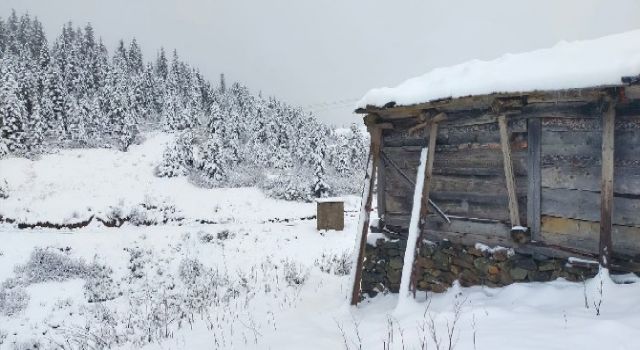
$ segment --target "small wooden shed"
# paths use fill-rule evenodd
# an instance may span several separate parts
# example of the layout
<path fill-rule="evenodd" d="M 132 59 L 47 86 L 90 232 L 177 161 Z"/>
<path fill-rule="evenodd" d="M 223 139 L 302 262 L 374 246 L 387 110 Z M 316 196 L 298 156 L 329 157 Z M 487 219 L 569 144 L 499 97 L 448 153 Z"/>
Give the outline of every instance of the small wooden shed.
<path fill-rule="evenodd" d="M 519 253 L 561 258 L 575 257 L 600 260 L 601 265 L 617 270 L 640 272 L 640 91 L 639 78 L 632 76 L 620 77 L 618 82 L 584 87 L 482 94 L 434 99 L 418 103 L 404 104 L 392 100 L 376 105 L 366 105 L 356 111 L 363 115 L 371 137 L 369 183 L 377 182 L 377 199 L 380 230 L 387 238 L 406 240 L 412 211 L 416 176 L 422 148 L 428 149 L 420 214 L 420 237 L 417 247 L 424 240 L 435 242 L 445 240 L 469 246 L 479 243 L 510 248 Z M 363 224 L 353 300 L 357 300 L 368 224 Z M 364 206 L 371 206 L 371 198 L 365 197 Z"/>

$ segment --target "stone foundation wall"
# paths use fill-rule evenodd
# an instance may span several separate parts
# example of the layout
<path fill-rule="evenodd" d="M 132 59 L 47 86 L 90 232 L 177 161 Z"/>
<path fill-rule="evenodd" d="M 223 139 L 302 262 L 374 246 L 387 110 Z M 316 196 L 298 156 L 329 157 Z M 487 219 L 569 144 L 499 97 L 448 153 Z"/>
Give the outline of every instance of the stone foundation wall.
<path fill-rule="evenodd" d="M 444 292 L 455 280 L 459 280 L 462 286 L 483 285 L 494 287 L 506 286 L 515 282 L 548 281 L 561 277 L 571 281 L 579 281 L 596 276 L 598 268 L 597 264 L 575 260 L 557 259 L 539 255 L 535 256 L 519 254 L 510 249 L 502 248 L 489 249 L 480 245 L 472 247 L 452 243 L 447 240 L 437 243 L 426 243 L 421 249 L 416 259 L 416 263 L 419 270 L 418 290 L 437 292 Z M 397 293 L 399 289 L 406 245 L 406 240 L 400 239 L 392 240 L 378 239 L 375 246 L 366 245 L 362 287 L 363 293 L 372 297 L 379 293 L 390 292 Z"/>

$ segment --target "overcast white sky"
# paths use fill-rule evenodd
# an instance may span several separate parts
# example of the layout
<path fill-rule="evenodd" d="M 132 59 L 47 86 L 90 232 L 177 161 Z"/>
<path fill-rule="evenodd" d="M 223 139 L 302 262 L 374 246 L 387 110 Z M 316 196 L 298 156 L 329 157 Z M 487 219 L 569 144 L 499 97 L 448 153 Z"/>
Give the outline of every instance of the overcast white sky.
<path fill-rule="evenodd" d="M 120 37 L 129 40 L 135 36 L 144 48 L 147 59 L 154 57 L 157 48 L 177 49 L 183 58 L 200 69 L 213 81 L 224 71 L 229 81 L 241 81 L 251 88 L 301 106 L 311 106 L 324 121 L 335 124 L 347 124 L 359 120 L 351 112 L 356 101 L 370 88 L 396 85 L 410 77 L 423 74 L 435 67 L 459 63 L 471 59 L 491 59 L 508 52 L 514 53 L 550 46 L 561 40 L 585 39 L 640 28 L 640 0 L 452 0 L 448 1 L 388 0 L 224 0 L 0 0 L 0 14 L 5 18 L 13 7 L 20 12 L 27 11 L 40 18 L 50 35 L 58 35 L 60 28 L 68 19 L 81 26 L 90 21 L 112 50 Z M 326 109 L 322 104 L 346 101 Z"/>

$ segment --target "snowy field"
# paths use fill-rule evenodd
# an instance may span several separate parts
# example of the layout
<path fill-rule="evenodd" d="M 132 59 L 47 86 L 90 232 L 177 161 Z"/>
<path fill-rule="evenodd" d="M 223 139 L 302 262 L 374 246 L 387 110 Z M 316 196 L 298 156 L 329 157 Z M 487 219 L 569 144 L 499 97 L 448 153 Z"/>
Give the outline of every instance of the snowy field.
<path fill-rule="evenodd" d="M 199 189 L 183 178 L 171 179 L 153 177 L 153 171 L 170 136 L 158 133 L 126 153 L 110 150 L 68 150 L 36 160 L 10 159 L 0 160 L 0 177 L 9 183 L 9 198 L 0 200 L 0 215 L 18 221 L 0 225 L 0 349 L 97 349 L 101 348 L 146 349 L 547 349 L 638 349 L 637 337 L 640 332 L 640 278 L 631 275 L 615 277 L 617 284 L 604 274 L 583 284 L 559 280 L 549 283 L 515 284 L 502 289 L 454 287 L 445 294 L 419 294 L 417 299 L 397 308 L 398 295 L 380 295 L 353 308 L 348 305 L 350 263 L 356 232 L 359 204 L 357 198 L 347 198 L 345 232 L 316 232 L 315 227 L 315 205 L 271 200 L 256 189 Z M 16 228 L 17 222 L 76 223 L 91 217 L 135 217 L 120 227 L 108 227 L 96 220 L 81 229 Z"/>

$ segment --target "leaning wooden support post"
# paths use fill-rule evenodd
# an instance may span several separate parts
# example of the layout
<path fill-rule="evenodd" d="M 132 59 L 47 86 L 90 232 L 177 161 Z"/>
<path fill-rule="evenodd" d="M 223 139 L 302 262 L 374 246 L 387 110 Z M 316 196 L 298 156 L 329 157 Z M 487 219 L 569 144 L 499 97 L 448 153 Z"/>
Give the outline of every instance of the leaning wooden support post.
<path fill-rule="evenodd" d="M 375 185 L 376 174 L 380 156 L 382 137 L 382 129 L 391 127 L 389 125 L 375 124 L 375 116 L 370 116 L 365 117 L 365 122 L 369 131 L 371 140 L 367 168 L 367 172 L 365 176 L 365 184 L 362 197 L 361 208 L 358 229 L 358 240 L 356 243 L 356 252 L 355 250 L 356 260 L 354 266 L 351 305 L 356 305 L 360 300 L 362 273 L 367 237 L 369 226 L 370 213 L 372 208 L 373 189 Z"/>
<path fill-rule="evenodd" d="M 512 164 L 511 150 L 509 136 L 506 119 L 504 115 L 498 117 L 500 133 L 501 147 L 503 155 L 503 161 L 508 197 L 510 219 L 512 227 L 521 227 L 515 186 L 515 182 Z"/>
<path fill-rule="evenodd" d="M 420 205 L 419 230 L 418 239 L 415 246 L 414 256 L 411 273 L 410 289 L 414 297 L 416 296 L 418 276 L 418 270 L 416 267 L 416 261 L 415 257 L 419 255 L 419 252 L 423 244 L 424 228 L 429 210 L 428 200 L 430 195 L 430 188 L 433 175 L 433 168 L 435 152 L 438 127 L 438 123 L 435 122 L 431 124 L 429 131 L 429 139 L 426 163 L 424 173 L 424 181 L 422 189 L 422 195 Z"/>
<path fill-rule="evenodd" d="M 609 268 L 611 263 L 612 247 L 612 236 L 613 192 L 614 170 L 614 148 L 615 114 L 615 102 L 610 99 L 607 99 L 606 109 L 602 117 L 602 166 L 601 189 L 601 213 L 600 222 L 599 261 L 602 267 Z"/>

